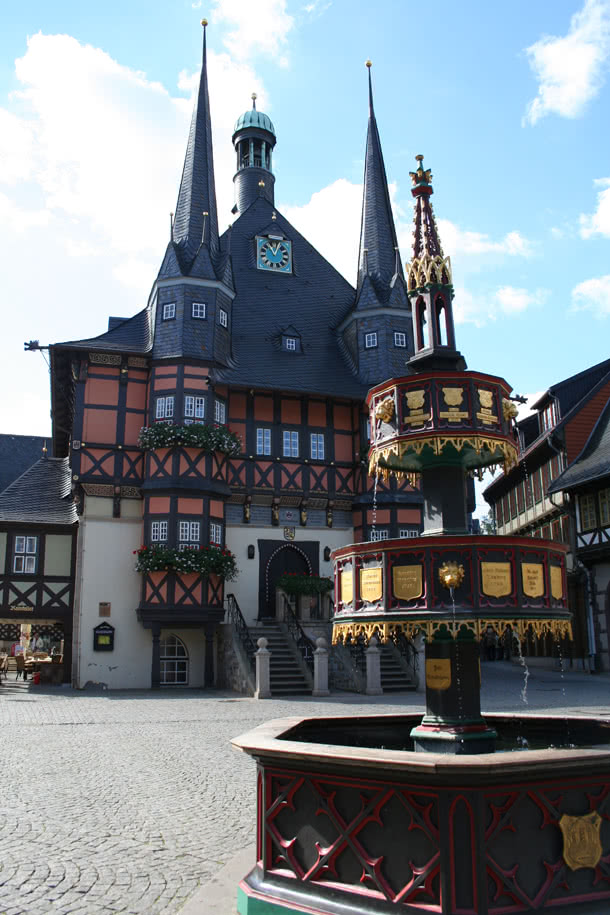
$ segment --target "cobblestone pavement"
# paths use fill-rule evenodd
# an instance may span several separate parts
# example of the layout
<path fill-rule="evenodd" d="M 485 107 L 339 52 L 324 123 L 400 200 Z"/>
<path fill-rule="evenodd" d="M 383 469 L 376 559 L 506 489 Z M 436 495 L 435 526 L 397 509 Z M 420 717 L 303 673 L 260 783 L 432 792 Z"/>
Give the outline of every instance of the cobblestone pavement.
<path fill-rule="evenodd" d="M 339 693 L 325 700 L 300 699 L 259 701 L 219 692 L 78 692 L 67 689 L 41 691 L 9 680 L 0 686 L 0 914 L 7 915 L 142 913 L 177 913 L 198 886 L 208 881 L 238 851 L 254 841 L 255 770 L 251 759 L 231 748 L 230 739 L 268 719 L 303 714 L 366 714 L 422 708 L 421 693 L 378 699 Z M 519 668 L 504 662 L 483 664 L 483 709 L 493 710 L 561 711 L 610 715 L 610 677 L 534 671 L 529 679 L 527 707 L 520 698 L 524 679 Z"/>

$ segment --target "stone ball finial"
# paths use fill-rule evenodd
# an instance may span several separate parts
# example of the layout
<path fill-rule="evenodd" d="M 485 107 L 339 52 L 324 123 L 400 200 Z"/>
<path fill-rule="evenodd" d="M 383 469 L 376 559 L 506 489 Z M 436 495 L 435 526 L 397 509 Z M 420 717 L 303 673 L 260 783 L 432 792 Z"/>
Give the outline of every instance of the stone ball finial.
<path fill-rule="evenodd" d="M 369 647 L 376 648 L 377 648 L 378 644 L 379 644 L 378 640 L 376 636 L 372 636 L 369 640 Z"/>
<path fill-rule="evenodd" d="M 267 648 L 268 640 L 264 637 L 260 637 L 257 641 L 258 648 L 263 650 Z"/>
<path fill-rule="evenodd" d="M 318 649 L 322 649 L 323 650 L 327 648 L 327 640 L 322 637 L 320 637 L 316 639 L 316 645 Z"/>

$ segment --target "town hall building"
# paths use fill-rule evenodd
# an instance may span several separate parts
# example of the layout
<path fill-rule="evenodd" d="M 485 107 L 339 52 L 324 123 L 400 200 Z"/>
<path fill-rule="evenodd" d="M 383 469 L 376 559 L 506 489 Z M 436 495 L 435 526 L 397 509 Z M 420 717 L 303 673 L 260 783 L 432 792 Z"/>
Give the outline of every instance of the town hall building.
<path fill-rule="evenodd" d="M 374 108 L 369 65 L 369 114 L 356 288 L 352 287 L 284 217 L 275 204 L 274 150 L 278 139 L 274 124 L 255 104 L 236 120 L 233 139 L 236 166 L 234 222 L 222 235 L 218 227 L 204 28 L 202 68 L 170 238 L 146 307 L 129 319 L 109 317 L 107 330 L 96 337 L 54 344 L 51 353 L 54 458 L 67 460 L 79 518 L 76 558 L 73 681 L 77 687 L 93 681 L 116 689 L 168 685 L 202 686 L 222 682 L 226 656 L 221 633 L 228 593 L 240 626 L 276 619 L 279 609 L 275 585 L 283 574 L 329 575 L 331 551 L 352 541 L 416 536 L 421 528 L 421 494 L 406 481 L 375 484 L 367 474 L 368 428 L 364 399 L 371 385 L 406 374 L 405 363 L 414 352 L 411 306 L 401 262 Z M 311 615 L 323 622 L 330 606 L 321 599 Z"/>

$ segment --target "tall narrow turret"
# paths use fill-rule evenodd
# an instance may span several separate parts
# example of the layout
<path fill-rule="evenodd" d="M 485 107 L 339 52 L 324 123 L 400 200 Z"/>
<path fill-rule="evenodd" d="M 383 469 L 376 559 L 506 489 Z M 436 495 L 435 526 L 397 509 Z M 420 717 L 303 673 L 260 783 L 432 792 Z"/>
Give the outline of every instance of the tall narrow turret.
<path fill-rule="evenodd" d="M 398 250 L 398 243 L 391 205 L 381 143 L 374 111 L 371 72 L 371 61 L 367 61 L 369 96 L 369 116 L 365 159 L 363 199 L 358 267 L 358 289 L 360 293 L 367 277 L 371 280 L 379 303 L 384 304 L 391 300 L 394 287 L 398 279 L 404 286 L 404 278 Z"/>
<path fill-rule="evenodd" d="M 197 258 L 196 275 L 209 273 L 211 264 L 215 263 L 218 253 L 218 228 L 214 173 L 211 124 L 207 72 L 206 33 L 207 20 L 202 20 L 203 36 L 202 66 L 198 93 L 193 113 L 172 232 L 172 238 L 182 272 L 190 273 Z M 209 257 L 197 257 L 201 247 L 205 248 Z"/>

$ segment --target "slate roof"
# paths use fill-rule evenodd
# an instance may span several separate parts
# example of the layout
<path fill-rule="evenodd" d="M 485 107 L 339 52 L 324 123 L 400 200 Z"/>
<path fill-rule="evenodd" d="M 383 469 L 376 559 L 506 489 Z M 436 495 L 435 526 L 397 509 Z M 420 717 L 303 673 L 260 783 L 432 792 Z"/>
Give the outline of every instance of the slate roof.
<path fill-rule="evenodd" d="M 371 71 L 369 66 L 369 119 L 367 136 L 364 177 L 363 206 L 362 210 L 360 244 L 358 263 L 358 283 L 359 291 L 366 276 L 371 278 L 379 301 L 383 303 L 387 301 L 390 293 L 390 285 L 396 273 L 405 282 L 400 258 L 397 254 L 398 243 L 390 200 L 387 179 L 377 124 L 374 112 L 371 76 Z M 365 258 L 363 249 L 369 250 Z"/>
<path fill-rule="evenodd" d="M 205 242 L 214 263 L 218 253 L 218 226 L 214 176 L 211 124 L 207 72 L 206 30 L 204 27 L 202 65 L 198 94 L 192 117 L 179 193 L 174 217 L 173 237 L 183 272 L 188 272 L 192 275 L 204 276 L 192 271 L 193 262 L 202 242 L 204 211 L 208 213 L 205 229 Z"/>
<path fill-rule="evenodd" d="M 0 493 L 41 457 L 43 449 L 46 443 L 50 444 L 50 440 L 43 437 L 5 434 L 0 434 Z"/>
<path fill-rule="evenodd" d="M 215 372 L 217 379 L 232 384 L 324 394 L 332 393 L 354 399 L 364 398 L 367 388 L 354 377 L 340 347 L 337 327 L 354 303 L 355 290 L 264 197 L 260 197 L 234 222 L 230 233 L 233 273 L 236 295 L 232 307 L 232 363 L 227 369 Z M 293 243 L 293 272 L 290 276 L 257 269 L 254 238 L 270 225 Z M 276 346 L 281 329 L 293 325 L 301 337 L 302 353 L 281 351 Z M 223 247 L 229 237 L 226 232 L 220 240 Z"/>
<path fill-rule="evenodd" d="M 549 486 L 549 492 L 557 492 L 571 489 L 610 475 L 610 398 L 599 417 L 580 455 Z"/>
<path fill-rule="evenodd" d="M 146 308 L 132 317 L 121 321 L 106 332 L 96 337 L 54 344 L 58 347 L 67 347 L 77 349 L 91 349 L 115 352 L 124 352 L 145 354 L 151 351 L 153 339 L 152 316 L 150 309 Z"/>
<path fill-rule="evenodd" d="M 71 496 L 71 478 L 68 458 L 41 458 L 0 494 L 0 521 L 70 525 L 77 521 L 77 512 Z"/>

